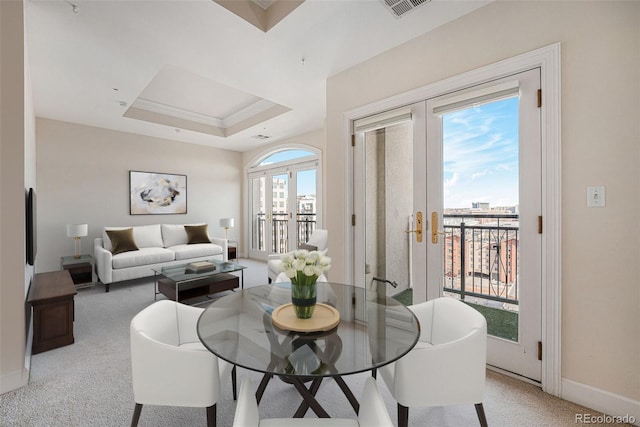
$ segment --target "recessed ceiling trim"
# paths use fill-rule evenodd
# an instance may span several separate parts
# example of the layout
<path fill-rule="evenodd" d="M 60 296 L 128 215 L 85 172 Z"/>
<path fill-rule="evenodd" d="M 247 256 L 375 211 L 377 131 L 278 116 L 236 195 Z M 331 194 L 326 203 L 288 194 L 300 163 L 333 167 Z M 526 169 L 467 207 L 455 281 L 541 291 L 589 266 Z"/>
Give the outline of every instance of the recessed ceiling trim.
<path fill-rule="evenodd" d="M 145 121 L 167 126 L 173 128 L 178 128 L 221 137 L 227 137 L 225 129 L 203 123 L 201 123 L 164 114 L 154 112 L 138 108 L 131 106 L 123 115 L 123 117 Z"/>
<path fill-rule="evenodd" d="M 239 111 L 230 115 L 222 120 L 223 127 L 228 128 L 247 119 L 251 117 L 259 114 L 273 107 L 279 105 L 264 99 L 258 101 Z"/>
<path fill-rule="evenodd" d="M 277 24 L 289 15 L 294 10 L 306 0 L 213 0 L 213 1 L 257 28 L 266 33 Z"/>
<path fill-rule="evenodd" d="M 202 114 L 182 109 L 143 98 L 138 98 L 132 105 L 133 108 L 144 110 L 164 115 L 202 123 L 214 126 L 220 128 L 226 127 L 223 119 L 216 118 Z"/>

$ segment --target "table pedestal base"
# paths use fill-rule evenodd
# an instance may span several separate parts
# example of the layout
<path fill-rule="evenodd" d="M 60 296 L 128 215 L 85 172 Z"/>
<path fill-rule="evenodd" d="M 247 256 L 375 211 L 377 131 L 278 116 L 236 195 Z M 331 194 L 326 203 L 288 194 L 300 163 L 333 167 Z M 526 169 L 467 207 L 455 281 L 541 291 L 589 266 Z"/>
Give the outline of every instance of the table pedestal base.
<path fill-rule="evenodd" d="M 291 376 L 280 376 L 281 380 L 294 386 L 301 396 L 303 400 L 292 418 L 303 418 L 310 408 L 319 418 L 330 418 L 330 416 L 315 398 L 324 377 L 318 377 L 314 379 Z M 348 400 L 357 415 L 359 411 L 359 404 L 355 396 L 350 389 L 341 376 L 335 376 L 334 379 Z M 259 404 L 268 383 L 273 378 L 273 374 L 265 374 L 258 387 L 256 394 L 256 399 Z M 312 381 L 308 389 L 304 383 L 310 381 Z"/>

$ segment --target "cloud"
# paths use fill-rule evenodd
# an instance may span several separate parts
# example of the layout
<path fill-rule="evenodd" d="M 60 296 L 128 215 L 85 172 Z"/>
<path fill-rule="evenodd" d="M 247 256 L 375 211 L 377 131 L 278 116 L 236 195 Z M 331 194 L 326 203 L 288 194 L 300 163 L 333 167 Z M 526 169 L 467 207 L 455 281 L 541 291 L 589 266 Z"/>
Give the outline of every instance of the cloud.
<path fill-rule="evenodd" d="M 454 112 L 443 116 L 443 144 L 444 176 L 449 178 L 444 181 L 445 198 L 457 205 L 448 207 L 464 207 L 470 201 L 486 200 L 495 206 L 498 200 L 517 200 L 517 187 L 519 166 L 518 129 L 518 99 L 514 98 Z"/>

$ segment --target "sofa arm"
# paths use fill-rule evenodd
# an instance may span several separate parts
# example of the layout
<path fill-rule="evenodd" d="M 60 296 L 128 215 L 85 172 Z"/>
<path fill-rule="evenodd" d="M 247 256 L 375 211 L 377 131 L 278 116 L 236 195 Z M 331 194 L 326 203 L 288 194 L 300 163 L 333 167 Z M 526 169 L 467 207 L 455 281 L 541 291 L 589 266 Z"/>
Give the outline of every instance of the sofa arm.
<path fill-rule="evenodd" d="M 212 236 L 211 241 L 211 242 L 218 245 L 222 247 L 223 252 L 222 253 L 224 262 L 228 262 L 228 240 L 223 238 L 213 237 Z"/>
<path fill-rule="evenodd" d="M 96 271 L 99 279 L 102 283 L 106 285 L 112 283 L 113 279 L 112 272 L 113 274 L 112 263 L 112 253 L 104 248 L 102 238 L 96 238 L 94 241 L 94 260 L 96 267 Z"/>

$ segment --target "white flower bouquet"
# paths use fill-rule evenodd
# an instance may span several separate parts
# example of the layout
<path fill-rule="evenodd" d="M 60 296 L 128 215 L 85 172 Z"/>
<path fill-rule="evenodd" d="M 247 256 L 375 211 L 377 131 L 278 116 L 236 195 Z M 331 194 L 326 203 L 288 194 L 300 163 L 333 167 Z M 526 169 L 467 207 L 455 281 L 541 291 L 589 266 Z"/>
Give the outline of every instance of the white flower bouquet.
<path fill-rule="evenodd" d="M 314 284 L 319 276 L 327 272 L 330 268 L 331 258 L 318 251 L 310 251 L 304 249 L 285 254 L 281 257 L 282 263 L 282 270 L 291 280 L 292 284 L 305 285 Z"/>
<path fill-rule="evenodd" d="M 282 255 L 282 270 L 290 279 L 292 284 L 291 289 L 292 303 L 297 317 L 303 319 L 307 319 L 312 316 L 316 302 L 316 282 L 319 276 L 329 270 L 331 261 L 329 257 L 325 256 L 323 252 L 303 250 L 305 249 Z"/>

